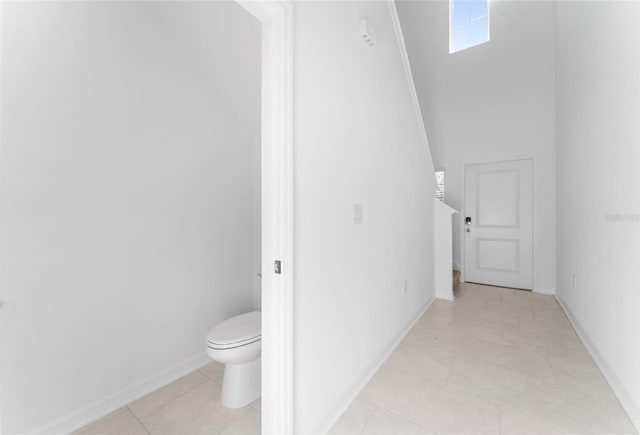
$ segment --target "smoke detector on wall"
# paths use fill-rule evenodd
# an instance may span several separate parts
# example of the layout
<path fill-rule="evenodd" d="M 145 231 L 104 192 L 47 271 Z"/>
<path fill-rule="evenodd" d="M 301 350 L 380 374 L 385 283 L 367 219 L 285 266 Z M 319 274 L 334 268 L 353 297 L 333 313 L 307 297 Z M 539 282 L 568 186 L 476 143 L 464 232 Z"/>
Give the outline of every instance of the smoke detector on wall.
<path fill-rule="evenodd" d="M 371 47 L 375 47 L 376 43 L 377 37 L 376 31 L 370 26 L 365 18 L 361 18 L 359 21 L 359 25 L 360 35 L 362 39 L 365 43 Z"/>

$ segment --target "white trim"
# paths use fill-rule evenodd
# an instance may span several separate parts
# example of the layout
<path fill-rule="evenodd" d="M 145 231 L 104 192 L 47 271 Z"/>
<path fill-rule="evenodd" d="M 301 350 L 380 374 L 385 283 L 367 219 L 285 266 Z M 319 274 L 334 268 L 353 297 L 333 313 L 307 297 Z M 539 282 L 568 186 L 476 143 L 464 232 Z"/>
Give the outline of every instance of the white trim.
<path fill-rule="evenodd" d="M 293 6 L 292 2 L 281 0 L 263 0 L 257 1 L 237 0 L 240 5 L 262 22 L 262 351 L 262 433 L 293 434 L 294 428 L 293 317 L 293 249 L 294 229 L 293 164 Z M 274 260 L 281 260 L 282 272 L 279 276 L 273 272 Z"/>
<path fill-rule="evenodd" d="M 429 167 L 427 168 L 433 176 L 435 181 L 435 170 L 433 165 L 433 161 L 429 143 L 419 102 L 408 55 L 403 35 L 401 24 L 398 15 L 394 0 L 387 0 L 395 35 L 404 69 L 411 99 L 418 125 L 424 149 L 426 154 Z"/>
<path fill-rule="evenodd" d="M 203 353 L 186 360 L 169 369 L 145 379 L 133 385 L 116 392 L 73 413 L 32 431 L 37 434 L 64 434 L 71 433 L 100 418 L 120 408 L 124 405 L 132 402 L 202 367 L 212 361 Z"/>
<path fill-rule="evenodd" d="M 533 227 L 532 242 L 533 246 L 532 261 L 532 292 L 543 293 L 546 291 L 540 288 L 540 269 L 539 265 L 540 261 L 539 236 L 540 232 L 539 231 L 539 209 L 540 191 L 539 187 L 540 183 L 539 178 L 539 159 L 536 157 L 531 158 L 533 169 L 532 179 L 533 185 L 532 199 L 533 203 Z"/>
<path fill-rule="evenodd" d="M 429 300 L 407 324 L 381 354 L 379 359 L 370 366 L 369 370 L 356 382 L 354 387 L 342 398 L 329 414 L 325 420 L 313 433 L 324 434 L 328 432 L 349 407 L 380 368 L 386 361 L 398 345 L 405 337 L 436 299 L 435 297 Z"/>
<path fill-rule="evenodd" d="M 2 330 L 9 322 L 15 309 L 13 302 L 10 307 L 8 301 L 2 301 L 3 305 L 3 309 L 0 309 L 0 334 L 2 334 Z M 4 32 L 2 27 L 4 2 L 0 0 L 0 84 L 2 83 L 2 54 L 3 40 L 2 36 Z M 0 435 L 2 432 L 2 390 L 1 379 L 3 378 L 2 373 L 2 368 L 0 365 Z M 0 85 L 0 102 L 2 101 L 2 88 Z M 0 155 L 2 155 L 2 143 L 0 137 Z M 0 120 L 2 119 L 1 104 L 0 105 Z M 4 338 L 0 336 L 0 341 Z M 1 293 L 0 297 L 2 297 Z"/>
<path fill-rule="evenodd" d="M 534 294 L 535 293 L 546 295 L 550 295 L 552 296 L 556 294 L 556 292 L 555 288 L 535 288 L 532 290 Z"/>
<path fill-rule="evenodd" d="M 277 0 L 235 0 L 238 4 L 262 23 L 268 21 L 282 12 L 282 3 L 288 3 Z"/>
<path fill-rule="evenodd" d="M 589 353 L 607 381 L 638 432 L 640 432 L 640 404 L 635 402 L 629 392 L 625 387 L 625 383 L 616 376 L 615 372 L 599 351 L 597 347 L 590 338 L 566 303 L 561 298 L 556 295 L 555 297 L 558 302 Z"/>

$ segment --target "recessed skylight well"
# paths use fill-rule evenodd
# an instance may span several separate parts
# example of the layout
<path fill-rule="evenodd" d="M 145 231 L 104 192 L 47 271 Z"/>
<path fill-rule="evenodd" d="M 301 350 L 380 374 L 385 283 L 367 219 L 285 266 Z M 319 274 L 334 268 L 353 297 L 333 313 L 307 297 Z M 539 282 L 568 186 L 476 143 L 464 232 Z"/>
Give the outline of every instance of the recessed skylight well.
<path fill-rule="evenodd" d="M 489 14 L 489 7 L 488 0 L 450 0 L 449 45 L 449 52 L 454 53 L 489 41 L 490 37 Z"/>

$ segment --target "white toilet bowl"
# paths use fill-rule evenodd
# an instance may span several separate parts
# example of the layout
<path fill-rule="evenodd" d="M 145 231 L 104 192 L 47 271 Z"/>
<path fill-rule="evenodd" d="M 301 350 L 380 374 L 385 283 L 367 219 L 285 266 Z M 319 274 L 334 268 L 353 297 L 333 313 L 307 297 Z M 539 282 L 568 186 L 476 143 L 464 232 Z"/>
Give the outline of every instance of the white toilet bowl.
<path fill-rule="evenodd" d="M 206 352 L 212 359 L 225 365 L 222 389 L 222 404 L 229 408 L 237 408 L 245 406 L 258 399 L 261 395 L 261 312 L 253 311 L 229 319 L 217 325 L 209 331 L 206 337 Z"/>

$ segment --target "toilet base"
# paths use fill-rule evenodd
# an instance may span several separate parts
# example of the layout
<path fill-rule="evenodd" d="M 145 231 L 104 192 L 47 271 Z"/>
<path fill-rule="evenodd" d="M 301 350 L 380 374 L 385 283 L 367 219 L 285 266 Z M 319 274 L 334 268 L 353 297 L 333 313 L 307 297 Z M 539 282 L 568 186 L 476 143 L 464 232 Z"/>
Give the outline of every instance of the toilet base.
<path fill-rule="evenodd" d="M 223 405 L 228 408 L 239 408 L 248 405 L 261 397 L 261 358 L 259 358 L 244 364 L 227 364 L 225 365 L 221 399 Z"/>

